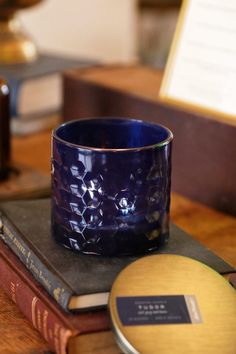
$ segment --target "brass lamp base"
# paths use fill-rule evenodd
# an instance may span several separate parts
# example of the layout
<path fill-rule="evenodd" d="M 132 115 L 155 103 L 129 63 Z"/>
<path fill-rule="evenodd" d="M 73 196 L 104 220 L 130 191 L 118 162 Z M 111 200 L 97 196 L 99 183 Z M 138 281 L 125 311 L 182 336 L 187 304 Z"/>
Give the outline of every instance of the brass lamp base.
<path fill-rule="evenodd" d="M 28 35 L 23 32 L 20 25 L 18 21 L 15 17 L 5 19 L 0 19 L 0 64 L 11 64 L 26 63 L 34 61 L 38 57 L 37 49 L 35 45 L 28 36 Z"/>

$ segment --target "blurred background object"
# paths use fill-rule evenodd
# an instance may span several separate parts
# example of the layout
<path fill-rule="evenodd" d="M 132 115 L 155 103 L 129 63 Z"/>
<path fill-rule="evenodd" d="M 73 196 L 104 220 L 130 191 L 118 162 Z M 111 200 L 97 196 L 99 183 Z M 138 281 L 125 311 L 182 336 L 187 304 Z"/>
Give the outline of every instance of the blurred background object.
<path fill-rule="evenodd" d="M 139 42 L 138 49 L 138 56 L 141 62 L 157 68 L 164 68 L 166 62 L 176 26 L 181 0 L 139 0 L 139 10 L 138 33 Z"/>
<path fill-rule="evenodd" d="M 137 33 L 136 29 L 137 17 L 137 0 L 87 0 L 47 0 L 37 7 L 21 13 L 20 16 L 22 22 L 35 39 L 39 47 L 43 51 L 53 51 L 65 55 L 97 59 L 104 62 L 128 62 L 133 61 L 136 57 L 136 43 Z"/>
<path fill-rule="evenodd" d="M 43 0 L 1 0 L 0 3 L 0 63 L 2 64 L 21 63 L 30 62 L 36 59 L 37 55 L 37 50 L 35 45 L 28 35 L 23 31 L 17 18 L 15 14 L 18 10 L 30 7 L 38 3 Z"/>
<path fill-rule="evenodd" d="M 9 92 L 9 88 L 5 80 L 4 80 L 0 78 L 0 180 L 6 179 L 8 175 L 10 166 L 10 109 Z"/>
<path fill-rule="evenodd" d="M 23 49 L 31 48 L 28 53 L 29 57 L 25 59 L 33 61 L 26 64 L 16 64 L 24 60 L 13 51 L 4 52 L 4 46 L 0 46 L 0 75 L 6 78 L 11 87 L 11 101 L 12 133 L 17 134 L 29 134 L 53 126 L 60 112 L 61 102 L 61 72 L 76 66 L 91 66 L 100 63 L 108 63 L 131 64 L 139 62 L 159 68 L 163 68 L 167 58 L 179 10 L 180 0 L 70 0 L 66 2 L 62 0 L 0 0 L 0 23 L 13 23 L 15 27 L 16 20 L 12 17 L 16 9 L 23 9 L 31 5 L 38 4 L 16 15 L 22 25 L 32 37 L 37 45 L 39 52 L 36 61 L 36 49 L 33 42 L 28 46 L 19 32 L 16 36 Z M 0 27 L 0 41 L 4 36 L 4 26 Z M 9 49 L 15 49 L 11 45 Z M 6 66 L 7 61 L 11 64 Z"/>
<path fill-rule="evenodd" d="M 62 102 L 62 88 L 61 75 L 63 71 L 74 68 L 83 68 L 96 64 L 86 59 L 77 59 L 40 52 L 37 60 L 26 64 L 18 64 L 0 65 L 0 75 L 7 80 L 11 88 L 10 103 L 11 124 L 12 134 L 23 135 L 46 129 L 51 128 L 58 123 Z"/>
<path fill-rule="evenodd" d="M 36 40 L 41 50 L 52 51 L 59 53 L 99 60 L 106 63 L 118 62 L 121 63 L 131 63 L 137 60 L 156 67 L 162 67 L 164 66 L 175 27 L 181 0 L 75 0 L 47 0 L 37 7 L 20 13 L 21 20 L 24 25 Z"/>

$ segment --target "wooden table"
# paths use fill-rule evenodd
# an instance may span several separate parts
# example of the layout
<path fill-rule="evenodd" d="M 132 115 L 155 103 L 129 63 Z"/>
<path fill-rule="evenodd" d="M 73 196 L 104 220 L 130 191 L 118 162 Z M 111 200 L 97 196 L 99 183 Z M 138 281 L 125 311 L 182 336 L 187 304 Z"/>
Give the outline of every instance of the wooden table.
<path fill-rule="evenodd" d="M 236 218 L 211 209 L 200 204 L 189 200 L 176 194 L 172 194 L 171 216 L 174 223 L 188 232 L 196 239 L 200 241 L 227 261 L 236 267 Z M 49 348 L 47 344 L 33 328 L 29 322 L 23 317 L 13 302 L 0 290 L 0 353 L 7 354 L 36 354 L 49 352 Z M 13 140 L 13 161 L 34 168 L 42 173 L 49 175 L 50 171 L 50 132 L 44 132 L 39 134 Z M 80 336 L 80 354 L 117 354 L 121 352 L 117 347 L 115 343 L 111 332 L 104 332 Z"/>

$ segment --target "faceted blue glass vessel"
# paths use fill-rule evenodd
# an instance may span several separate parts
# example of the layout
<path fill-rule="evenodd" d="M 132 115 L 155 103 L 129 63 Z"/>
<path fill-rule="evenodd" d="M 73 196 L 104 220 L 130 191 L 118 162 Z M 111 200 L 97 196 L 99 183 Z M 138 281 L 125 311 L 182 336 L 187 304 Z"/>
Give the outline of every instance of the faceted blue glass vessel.
<path fill-rule="evenodd" d="M 168 241 L 171 173 L 171 146 L 173 137 L 170 130 L 160 125 L 133 119 L 117 118 L 96 118 L 73 121 L 63 124 L 53 131 L 52 142 L 52 233 L 55 240 L 64 246 L 83 253 L 110 256 L 139 254 L 155 249 Z"/>

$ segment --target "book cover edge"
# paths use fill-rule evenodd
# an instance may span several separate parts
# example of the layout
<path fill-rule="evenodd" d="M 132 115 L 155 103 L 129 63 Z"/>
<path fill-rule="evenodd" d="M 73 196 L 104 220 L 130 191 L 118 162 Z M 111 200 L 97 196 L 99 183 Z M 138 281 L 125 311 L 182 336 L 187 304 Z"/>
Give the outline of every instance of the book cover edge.
<path fill-rule="evenodd" d="M 0 210 L 0 237 L 9 247 L 31 273 L 34 277 L 49 293 L 61 306 L 64 310 L 68 311 L 68 304 L 70 299 L 73 294 L 72 290 L 59 276 L 56 271 L 51 269 L 48 266 L 47 260 L 41 254 L 37 254 L 37 252 L 28 240 L 24 240 L 24 237 L 21 233 L 7 216 Z M 40 259 L 41 256 L 43 260 Z M 47 283 L 47 286 L 44 285 Z"/>
<path fill-rule="evenodd" d="M 96 311 L 95 312 L 89 311 L 77 313 L 69 313 L 64 311 L 54 299 L 50 297 L 46 290 L 42 286 L 33 276 L 28 269 L 24 267 L 20 260 L 12 251 L 7 244 L 0 240 L 0 252 L 1 258 L 11 269 L 12 274 L 14 273 L 26 286 L 34 295 L 38 297 L 43 304 L 61 323 L 61 325 L 73 331 L 75 330 L 79 333 L 87 333 L 88 329 L 83 328 L 84 321 L 86 321 L 86 317 L 90 317 L 95 318 L 100 320 L 102 317 L 102 326 L 95 330 L 103 330 L 107 329 L 107 322 L 103 322 L 106 317 L 106 310 Z M 94 331 L 96 326 L 92 325 L 93 329 L 90 328 L 89 331 Z M 78 319 L 80 322 L 77 326 L 77 321 Z M 4 277 L 2 274 L 2 278 Z"/>

